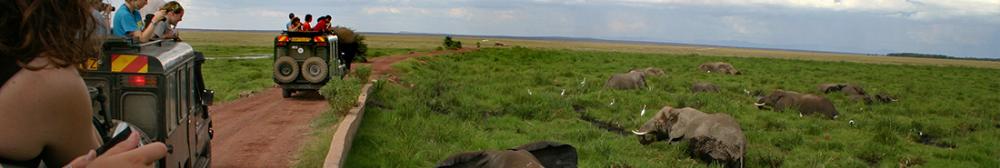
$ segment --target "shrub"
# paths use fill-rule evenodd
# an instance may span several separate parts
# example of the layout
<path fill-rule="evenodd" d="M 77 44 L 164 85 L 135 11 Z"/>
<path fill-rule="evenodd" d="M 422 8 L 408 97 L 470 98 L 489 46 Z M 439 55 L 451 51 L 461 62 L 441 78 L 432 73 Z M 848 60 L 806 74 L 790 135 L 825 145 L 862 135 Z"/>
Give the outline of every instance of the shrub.
<path fill-rule="evenodd" d="M 460 41 L 454 41 L 451 36 L 446 36 L 443 43 L 443 48 L 445 48 L 451 50 L 461 49 L 462 47 L 462 45 Z"/>
<path fill-rule="evenodd" d="M 357 79 L 361 80 L 362 85 L 363 84 L 366 82 L 370 75 L 372 70 L 371 71 L 371 66 L 367 65 L 363 65 L 357 67 L 354 72 L 357 78 Z"/>
<path fill-rule="evenodd" d="M 368 54 L 367 55 L 368 47 L 366 42 L 365 44 L 365 41 L 366 37 L 362 35 L 358 35 L 354 37 L 357 44 L 357 51 L 355 59 L 356 60 L 363 62 L 368 62 L 367 58 Z"/>

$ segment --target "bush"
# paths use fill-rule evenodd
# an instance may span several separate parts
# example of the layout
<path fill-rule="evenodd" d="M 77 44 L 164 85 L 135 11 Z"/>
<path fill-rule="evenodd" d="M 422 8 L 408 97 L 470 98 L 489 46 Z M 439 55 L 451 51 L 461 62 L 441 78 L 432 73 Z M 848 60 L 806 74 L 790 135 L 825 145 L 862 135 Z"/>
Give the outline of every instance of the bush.
<path fill-rule="evenodd" d="M 445 48 L 451 50 L 461 49 L 462 47 L 462 45 L 460 41 L 454 41 L 450 36 L 446 36 L 443 43 L 443 48 Z"/>
<path fill-rule="evenodd" d="M 367 44 L 363 41 L 367 38 L 366 37 L 362 35 L 358 35 L 354 37 L 357 44 L 357 51 L 355 59 L 356 60 L 363 62 L 368 62 L 367 58 L 368 54 L 367 55 L 368 48 Z"/>
<path fill-rule="evenodd" d="M 372 70 L 370 65 L 363 65 L 357 67 L 354 72 L 357 79 L 361 80 L 361 83 L 364 84 L 370 76 Z"/>

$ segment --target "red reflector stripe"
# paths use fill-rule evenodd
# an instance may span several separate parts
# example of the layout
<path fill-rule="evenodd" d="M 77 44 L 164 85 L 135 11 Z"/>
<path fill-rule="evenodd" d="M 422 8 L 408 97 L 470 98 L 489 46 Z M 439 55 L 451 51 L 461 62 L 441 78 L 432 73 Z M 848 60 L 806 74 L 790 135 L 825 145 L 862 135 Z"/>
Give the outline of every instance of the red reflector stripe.
<path fill-rule="evenodd" d="M 148 62 L 148 57 L 144 56 L 138 56 L 137 58 L 130 63 L 123 69 L 122 68 L 122 72 L 145 72 L 141 70 L 145 69 Z"/>

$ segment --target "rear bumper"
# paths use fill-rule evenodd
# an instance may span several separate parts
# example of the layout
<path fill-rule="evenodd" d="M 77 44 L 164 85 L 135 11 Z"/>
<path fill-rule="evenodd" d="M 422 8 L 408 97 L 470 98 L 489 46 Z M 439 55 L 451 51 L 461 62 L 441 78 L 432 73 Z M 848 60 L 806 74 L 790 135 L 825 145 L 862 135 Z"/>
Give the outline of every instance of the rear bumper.
<path fill-rule="evenodd" d="M 282 89 L 301 90 L 317 90 L 321 88 L 325 85 L 325 83 L 321 84 L 298 84 L 292 83 L 290 84 L 279 84 L 279 85 Z"/>

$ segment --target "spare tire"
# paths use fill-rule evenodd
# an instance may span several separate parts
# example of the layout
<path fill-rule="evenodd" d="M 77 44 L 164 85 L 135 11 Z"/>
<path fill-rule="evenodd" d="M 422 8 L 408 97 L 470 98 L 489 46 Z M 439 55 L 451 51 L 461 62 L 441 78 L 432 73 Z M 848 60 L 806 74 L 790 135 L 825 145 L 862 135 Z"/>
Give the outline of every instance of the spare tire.
<path fill-rule="evenodd" d="M 274 77 L 278 82 L 283 83 L 289 83 L 293 81 L 298 77 L 299 71 L 299 66 L 295 59 L 289 56 L 280 56 L 275 60 L 274 65 Z"/>
<path fill-rule="evenodd" d="M 302 76 L 308 81 L 314 83 L 318 83 L 323 82 L 323 80 L 327 79 L 328 73 L 328 65 L 325 60 L 319 57 L 309 57 L 303 62 L 302 67 Z"/>

